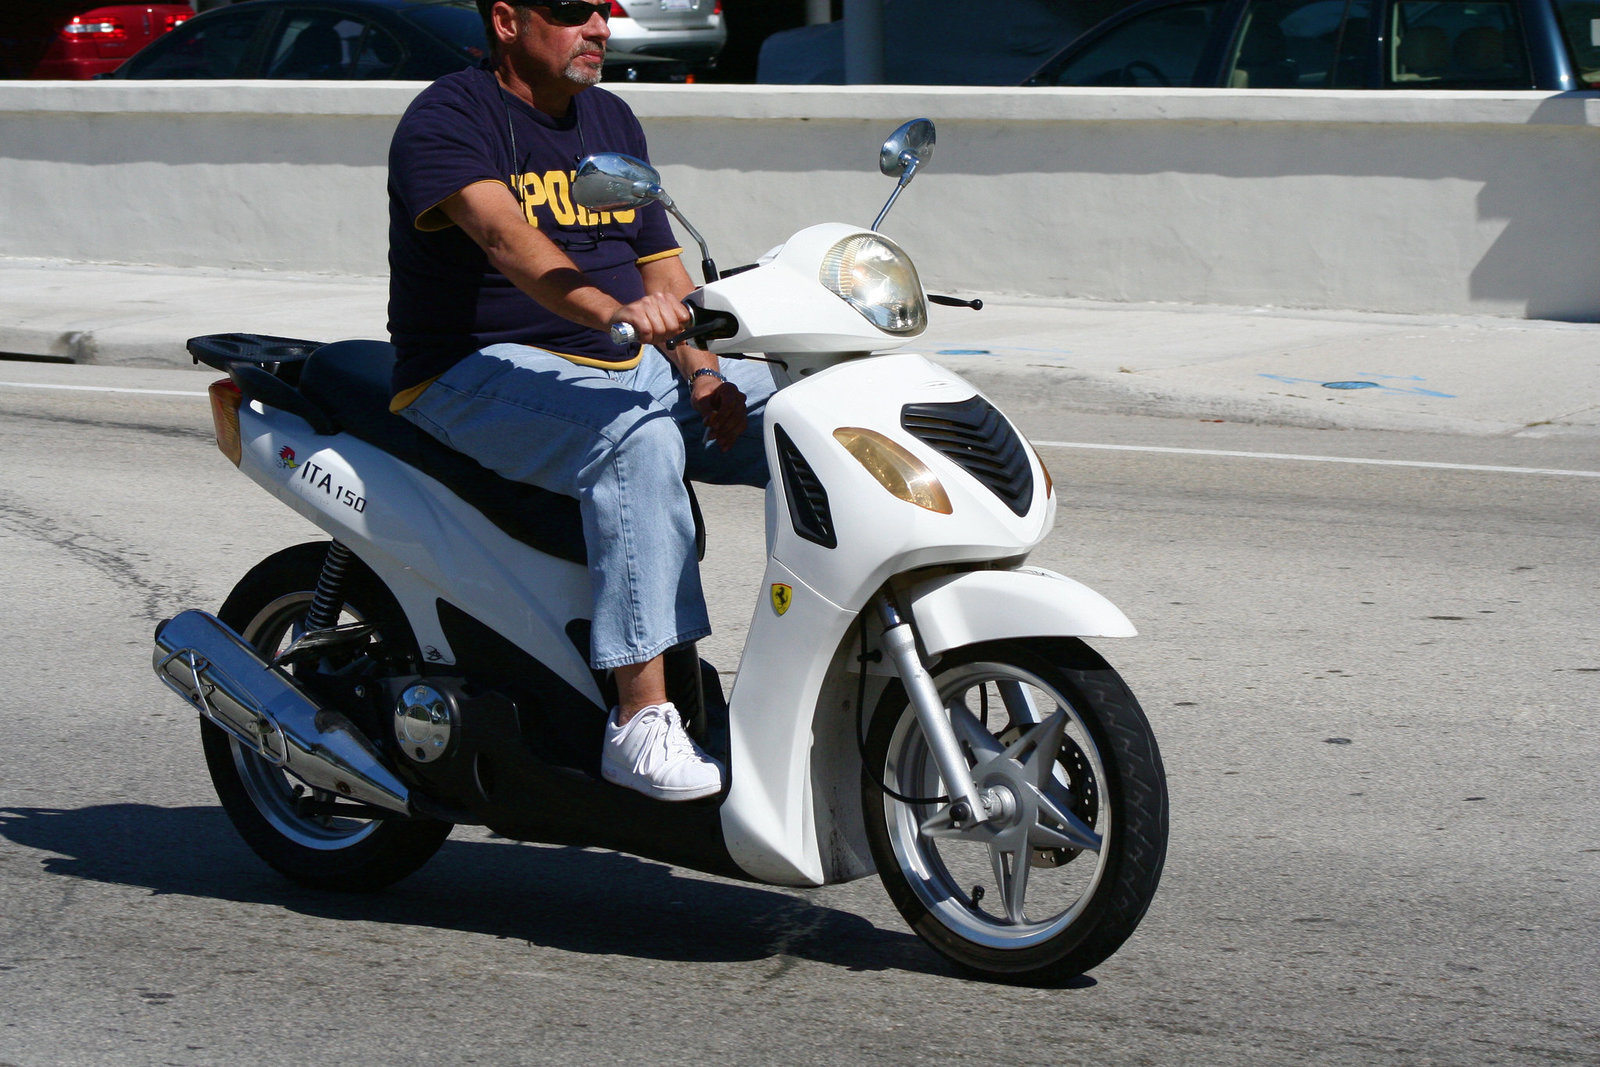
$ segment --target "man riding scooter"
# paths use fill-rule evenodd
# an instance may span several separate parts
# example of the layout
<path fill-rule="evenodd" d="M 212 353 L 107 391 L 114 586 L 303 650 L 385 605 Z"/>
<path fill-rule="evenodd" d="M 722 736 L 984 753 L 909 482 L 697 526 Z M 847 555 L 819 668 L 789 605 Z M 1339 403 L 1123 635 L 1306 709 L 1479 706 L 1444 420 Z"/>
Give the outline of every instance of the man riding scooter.
<path fill-rule="evenodd" d="M 667 801 L 713 796 L 723 787 L 723 768 L 689 737 L 666 691 L 664 652 L 710 633 L 694 548 L 693 515 L 683 476 L 720 484 L 766 484 L 760 419 L 774 385 L 760 363 L 720 365 L 715 355 L 686 345 L 657 349 L 690 322 L 680 299 L 693 289 L 662 206 L 594 214 L 572 204 L 570 188 L 577 162 L 595 151 L 619 151 L 647 159 L 643 130 L 623 100 L 599 88 L 611 5 L 577 0 L 478 0 L 493 54 L 484 66 L 445 76 L 418 95 L 397 127 L 390 152 L 390 333 L 398 351 L 392 408 L 437 439 L 503 476 L 579 499 L 595 596 L 589 662 L 614 674 L 619 698 L 607 724 L 601 768 L 607 780 Z M 617 346 L 605 331 L 618 322 L 635 327 L 639 346 Z"/>

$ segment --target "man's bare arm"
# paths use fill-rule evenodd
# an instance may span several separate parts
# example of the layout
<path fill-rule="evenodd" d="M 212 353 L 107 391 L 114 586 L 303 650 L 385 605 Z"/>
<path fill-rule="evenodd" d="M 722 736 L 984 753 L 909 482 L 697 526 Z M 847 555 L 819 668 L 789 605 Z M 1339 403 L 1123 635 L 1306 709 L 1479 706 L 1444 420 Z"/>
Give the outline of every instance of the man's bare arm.
<path fill-rule="evenodd" d="M 638 330 L 641 343 L 650 344 L 673 336 L 689 323 L 689 313 L 678 301 L 683 293 L 652 289 L 647 275 L 646 296 L 625 306 L 595 285 L 550 238 L 529 223 L 510 189 L 501 183 L 484 181 L 466 187 L 441 203 L 438 208 L 484 250 L 492 266 L 543 307 L 579 324 L 602 330 L 617 322 L 628 322 Z"/>

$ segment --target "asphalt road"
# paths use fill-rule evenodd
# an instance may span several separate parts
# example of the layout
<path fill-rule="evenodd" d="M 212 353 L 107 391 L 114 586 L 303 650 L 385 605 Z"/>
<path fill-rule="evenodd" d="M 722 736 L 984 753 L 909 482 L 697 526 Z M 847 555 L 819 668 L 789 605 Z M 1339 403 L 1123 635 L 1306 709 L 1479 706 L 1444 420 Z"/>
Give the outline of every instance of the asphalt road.
<path fill-rule="evenodd" d="M 1600 449 L 1591 437 L 1520 440 L 1326 432 L 1022 410 L 1019 422 L 1042 446 L 1062 502 L 1057 530 L 1033 559 L 1099 588 L 1140 624 L 1140 638 L 1099 645 L 1141 697 L 1162 744 L 1173 803 L 1171 855 L 1155 905 L 1132 941 L 1085 980 L 1061 989 L 1015 991 L 958 976 L 909 933 L 874 880 L 803 892 L 719 881 L 618 855 L 507 843 L 462 830 L 421 873 L 378 897 L 330 897 L 293 888 L 257 862 L 232 832 L 209 790 L 192 716 L 149 672 L 152 625 L 184 606 L 214 606 L 255 559 L 315 532 L 237 474 L 212 446 L 205 402 L 192 396 L 0 387 L 0 600 L 6 618 L 0 720 L 0 1064 L 429 1063 L 433 1062 L 1391 1064 L 1595 1063 L 1600 1060 L 1600 631 L 1595 624 L 1600 477 L 1534 471 L 1600 472 Z M 751 490 L 705 492 L 712 541 L 705 572 L 718 634 L 704 647 L 728 671 L 759 589 L 760 496 Z M 86 368 L 61 368 L 56 384 L 104 383 Z M 173 389 L 192 392 L 204 379 L 173 371 Z"/>

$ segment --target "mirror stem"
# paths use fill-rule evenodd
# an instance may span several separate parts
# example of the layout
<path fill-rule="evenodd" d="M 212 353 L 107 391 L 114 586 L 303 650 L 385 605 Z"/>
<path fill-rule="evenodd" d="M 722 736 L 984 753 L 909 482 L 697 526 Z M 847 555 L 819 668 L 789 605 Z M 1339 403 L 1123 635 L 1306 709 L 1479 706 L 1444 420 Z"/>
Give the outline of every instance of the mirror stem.
<path fill-rule="evenodd" d="M 896 187 L 870 227 L 875 232 L 879 230 L 881 223 L 893 206 L 901 192 L 911 181 L 919 165 L 918 159 L 911 153 L 907 152 L 900 157 L 906 166 L 897 183 Z"/>
<path fill-rule="evenodd" d="M 654 196 L 690 234 L 698 245 L 702 256 L 701 267 L 704 282 L 708 283 L 717 280 L 717 270 L 711 256 L 707 243 L 702 236 L 677 208 L 671 198 L 658 186 L 652 190 Z"/>

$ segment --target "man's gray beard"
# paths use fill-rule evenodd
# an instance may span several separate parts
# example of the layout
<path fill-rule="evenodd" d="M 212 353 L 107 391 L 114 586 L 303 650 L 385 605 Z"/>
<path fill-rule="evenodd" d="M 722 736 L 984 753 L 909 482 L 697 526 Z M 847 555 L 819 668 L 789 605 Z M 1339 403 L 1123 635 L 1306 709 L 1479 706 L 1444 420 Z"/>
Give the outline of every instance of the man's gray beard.
<path fill-rule="evenodd" d="M 602 80 L 603 72 L 599 69 L 590 71 L 586 65 L 580 65 L 575 59 L 564 72 L 564 76 L 570 81 L 580 86 L 589 87 L 597 84 Z"/>

